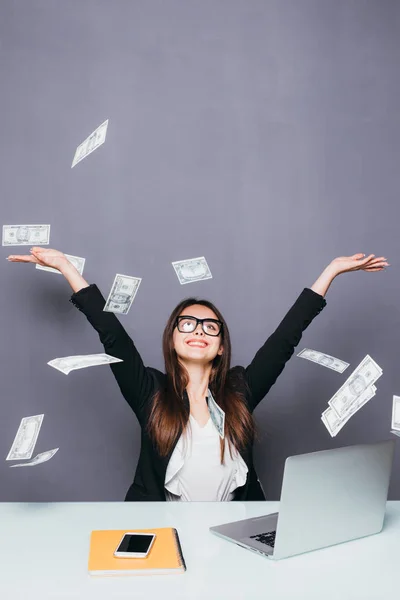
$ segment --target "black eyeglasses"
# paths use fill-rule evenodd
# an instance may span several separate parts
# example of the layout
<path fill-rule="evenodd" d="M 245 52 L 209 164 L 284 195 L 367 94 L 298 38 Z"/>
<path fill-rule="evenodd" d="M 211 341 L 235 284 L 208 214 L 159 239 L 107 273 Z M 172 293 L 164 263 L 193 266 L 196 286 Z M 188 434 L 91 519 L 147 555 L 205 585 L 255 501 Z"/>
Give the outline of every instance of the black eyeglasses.
<path fill-rule="evenodd" d="M 175 325 L 181 333 L 189 333 L 195 331 L 199 323 L 200 323 L 205 334 L 212 336 L 218 336 L 221 332 L 223 324 L 221 321 L 214 319 L 199 319 L 195 317 L 191 316 L 178 316 Z"/>

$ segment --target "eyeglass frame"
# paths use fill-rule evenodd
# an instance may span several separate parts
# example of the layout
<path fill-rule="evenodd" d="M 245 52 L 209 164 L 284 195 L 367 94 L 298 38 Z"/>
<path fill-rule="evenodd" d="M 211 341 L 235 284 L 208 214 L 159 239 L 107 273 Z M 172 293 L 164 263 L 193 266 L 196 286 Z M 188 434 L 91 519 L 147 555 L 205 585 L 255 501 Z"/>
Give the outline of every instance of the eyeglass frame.
<path fill-rule="evenodd" d="M 217 319 L 210 318 L 200 319 L 190 315 L 181 315 L 176 318 L 175 325 L 180 333 L 191 333 L 195 332 L 200 322 L 203 331 L 205 335 L 209 335 L 211 337 L 217 337 L 222 334 L 223 326 L 223 322 Z M 183 332 L 179 329 L 178 325 L 180 321 L 186 319 L 191 319 L 197 322 L 192 332 Z M 210 321 L 216 323 L 220 325 L 220 329 L 217 335 L 211 334 L 205 331 L 204 326 L 204 321 Z"/>

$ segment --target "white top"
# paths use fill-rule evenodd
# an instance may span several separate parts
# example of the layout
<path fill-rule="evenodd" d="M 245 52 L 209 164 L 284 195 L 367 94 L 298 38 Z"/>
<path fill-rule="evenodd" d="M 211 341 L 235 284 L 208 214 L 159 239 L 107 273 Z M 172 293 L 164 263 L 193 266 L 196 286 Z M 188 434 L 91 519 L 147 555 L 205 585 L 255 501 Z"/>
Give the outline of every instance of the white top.
<path fill-rule="evenodd" d="M 191 414 L 185 434 L 181 435 L 168 464 L 165 479 L 165 489 L 167 501 L 229 501 L 233 499 L 235 489 L 243 485 L 246 481 L 248 469 L 246 464 L 236 449 L 232 451 L 232 459 L 230 455 L 228 443 L 225 437 L 225 447 L 224 464 L 221 466 L 220 455 L 220 437 L 210 417 L 204 428 L 199 425 Z"/>

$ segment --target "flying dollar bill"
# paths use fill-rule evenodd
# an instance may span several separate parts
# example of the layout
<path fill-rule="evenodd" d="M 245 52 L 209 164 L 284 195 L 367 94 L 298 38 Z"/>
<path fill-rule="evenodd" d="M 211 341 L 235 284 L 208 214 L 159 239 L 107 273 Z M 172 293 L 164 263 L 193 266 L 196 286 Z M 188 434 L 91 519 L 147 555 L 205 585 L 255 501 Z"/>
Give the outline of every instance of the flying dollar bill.
<path fill-rule="evenodd" d="M 329 406 L 321 415 L 321 419 L 332 437 L 335 437 L 338 433 L 355 413 L 359 410 L 372 398 L 376 395 L 376 386 L 371 385 L 364 391 L 342 416 L 339 418 L 334 409 Z"/>
<path fill-rule="evenodd" d="M 321 365 L 336 371 L 342 374 L 350 364 L 342 360 L 321 352 L 305 348 L 301 352 L 297 354 L 297 356 L 303 358 Z"/>
<path fill-rule="evenodd" d="M 50 238 L 50 224 L 40 225 L 28 225 L 3 225 L 2 236 L 2 245 L 5 246 L 32 245 L 48 245 Z"/>
<path fill-rule="evenodd" d="M 370 386 L 375 383 L 382 374 L 382 370 L 376 362 L 368 355 L 366 356 L 334 395 L 328 402 L 329 406 L 335 411 L 338 417 L 342 417 L 349 410 L 351 406 L 364 391 Z"/>
<path fill-rule="evenodd" d="M 93 366 L 123 362 L 122 360 L 103 353 L 98 354 L 84 355 L 77 355 L 58 358 L 51 360 L 47 364 L 52 367 L 67 375 L 73 370 L 81 369 Z"/>
<path fill-rule="evenodd" d="M 80 274 L 82 276 L 83 272 L 85 262 L 85 258 L 78 257 L 67 254 L 64 254 L 67 259 L 72 263 Z M 36 269 L 52 272 L 57 273 L 61 275 L 61 272 L 57 269 L 56 269 L 49 267 L 40 265 L 36 263 Z"/>
<path fill-rule="evenodd" d="M 171 262 L 181 285 L 193 282 L 212 278 L 212 275 L 206 260 L 204 257 Z"/>
<path fill-rule="evenodd" d="M 392 412 L 392 417 L 391 426 L 392 430 L 397 430 L 395 431 L 400 432 L 400 396 L 393 395 Z"/>
<path fill-rule="evenodd" d="M 108 124 L 108 119 L 107 119 L 78 146 L 75 153 L 72 163 L 71 168 L 72 168 L 101 145 L 105 142 Z"/>
<path fill-rule="evenodd" d="M 10 465 L 10 468 L 19 467 L 28 467 L 35 466 L 39 464 L 41 464 L 51 459 L 56 453 L 59 449 L 60 448 L 54 448 L 56 449 L 49 450 L 39 454 L 34 457 L 31 461 L 23 463 L 16 464 L 14 465 Z"/>
<path fill-rule="evenodd" d="M 127 314 L 132 304 L 142 280 L 141 278 L 117 274 L 112 285 L 111 289 L 105 304 L 103 311 L 121 314 Z"/>
<path fill-rule="evenodd" d="M 10 450 L 7 456 L 6 460 L 13 460 L 30 459 L 34 450 L 43 420 L 44 414 L 25 417 L 22 419 L 16 435 Z"/>

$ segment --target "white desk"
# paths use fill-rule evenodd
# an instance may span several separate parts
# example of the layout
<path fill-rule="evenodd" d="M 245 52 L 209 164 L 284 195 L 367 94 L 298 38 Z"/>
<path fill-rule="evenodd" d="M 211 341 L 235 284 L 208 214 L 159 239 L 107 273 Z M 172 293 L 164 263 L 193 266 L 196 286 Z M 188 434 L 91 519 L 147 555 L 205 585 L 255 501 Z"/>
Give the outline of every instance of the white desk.
<path fill-rule="evenodd" d="M 279 502 L 213 503 L 121 503 L 0 503 L 0 600 L 35 600 L 80 599 L 84 600 L 155 599 L 249 600 L 259 598 L 268 600 L 302 598 L 309 600 L 376 600 L 396 596 L 399 590 L 398 577 L 400 558 L 400 502 L 388 502 L 384 529 L 380 534 L 280 561 L 271 561 L 217 537 L 208 531 L 209 526 L 277 511 Z M 90 532 L 94 529 L 127 529 L 160 527 L 173 526 L 178 530 L 187 567 L 186 573 L 177 575 L 98 578 L 87 574 L 87 563 Z"/>

